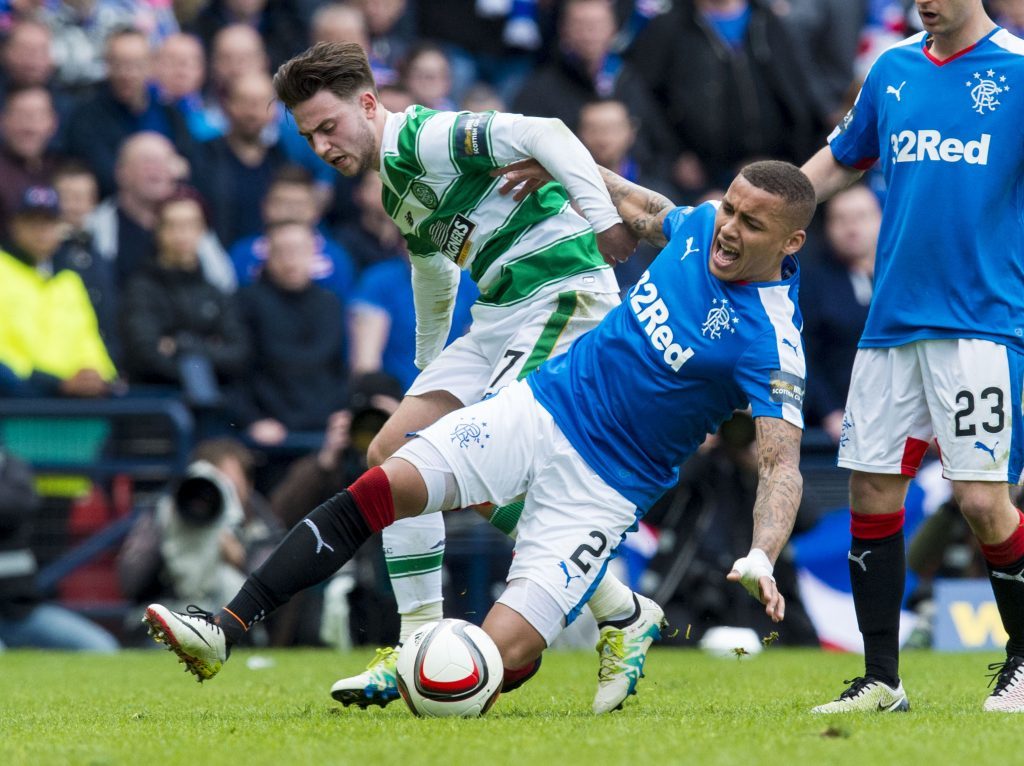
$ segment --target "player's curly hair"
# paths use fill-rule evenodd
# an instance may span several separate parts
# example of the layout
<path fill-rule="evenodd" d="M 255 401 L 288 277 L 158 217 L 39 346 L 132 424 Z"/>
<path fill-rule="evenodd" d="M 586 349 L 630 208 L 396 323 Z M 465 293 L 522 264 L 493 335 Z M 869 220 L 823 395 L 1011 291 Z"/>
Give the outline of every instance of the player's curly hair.
<path fill-rule="evenodd" d="M 815 191 L 808 177 L 796 166 L 787 162 L 772 160 L 752 162 L 741 169 L 740 174 L 753 185 L 783 199 L 795 224 L 802 229 L 810 224 L 816 208 L 816 196 Z"/>
<path fill-rule="evenodd" d="M 366 54 L 360 46 L 354 43 L 320 42 L 281 65 L 273 78 L 274 87 L 279 99 L 289 110 L 312 97 L 322 90 L 327 90 L 342 99 L 348 99 L 366 89 L 376 94 L 376 87 Z"/>

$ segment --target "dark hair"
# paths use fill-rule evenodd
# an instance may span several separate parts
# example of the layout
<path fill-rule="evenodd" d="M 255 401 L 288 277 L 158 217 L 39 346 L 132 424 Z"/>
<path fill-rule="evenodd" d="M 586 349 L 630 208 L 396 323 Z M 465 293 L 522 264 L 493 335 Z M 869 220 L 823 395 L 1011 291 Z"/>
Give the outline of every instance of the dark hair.
<path fill-rule="evenodd" d="M 289 110 L 314 96 L 322 90 L 327 90 L 341 99 L 349 99 L 364 89 L 376 93 L 376 88 L 368 59 L 362 47 L 355 43 L 320 42 L 280 66 L 273 78 L 274 87 L 278 97 Z"/>
<path fill-rule="evenodd" d="M 132 36 L 141 38 L 148 43 L 149 41 L 148 35 L 139 28 L 126 24 L 122 24 L 113 28 L 108 34 L 104 42 L 104 49 L 108 52 L 112 42 L 120 38 Z"/>
<path fill-rule="evenodd" d="M 772 160 L 752 162 L 741 169 L 740 174 L 754 186 L 781 198 L 786 204 L 791 219 L 801 230 L 809 225 L 816 209 L 816 193 L 809 179 L 799 168 L 787 162 Z"/>
<path fill-rule="evenodd" d="M 419 41 L 410 48 L 399 64 L 398 70 L 399 70 L 400 81 L 404 84 L 407 80 L 410 71 L 415 60 L 427 54 L 438 54 L 447 62 L 450 60 L 441 46 L 431 41 Z"/>
<path fill-rule="evenodd" d="M 87 164 L 80 160 L 71 158 L 62 161 L 58 164 L 53 173 L 53 180 L 55 183 L 58 179 L 67 177 L 88 176 L 96 180 L 95 174 Z"/>
<path fill-rule="evenodd" d="M 299 185 L 311 187 L 315 185 L 315 180 L 312 174 L 303 166 L 292 164 L 286 164 L 278 168 L 273 174 L 267 188 L 269 189 L 277 185 L 282 184 Z"/>
<path fill-rule="evenodd" d="M 210 227 L 211 216 L 206 200 L 198 190 L 191 186 L 180 183 L 168 197 L 160 202 L 156 210 L 156 218 L 158 228 L 162 223 L 163 215 L 167 207 L 174 204 L 187 201 L 195 202 L 200 209 L 206 227 Z"/>

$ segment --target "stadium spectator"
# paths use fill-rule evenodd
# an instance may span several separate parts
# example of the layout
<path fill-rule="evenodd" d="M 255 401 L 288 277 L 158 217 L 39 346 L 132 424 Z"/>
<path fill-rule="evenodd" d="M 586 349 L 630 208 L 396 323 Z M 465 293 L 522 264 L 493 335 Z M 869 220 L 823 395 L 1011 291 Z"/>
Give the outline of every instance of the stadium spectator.
<path fill-rule="evenodd" d="M 1018 36 L 1024 35 L 1024 2 L 1020 0 L 990 0 L 994 19 L 1001 26 Z"/>
<path fill-rule="evenodd" d="M 121 322 L 126 374 L 136 383 L 171 385 L 184 390 L 189 400 L 196 405 L 210 406 L 220 402 L 220 387 L 243 373 L 249 356 L 249 340 L 232 295 L 227 296 L 206 280 L 200 268 L 198 249 L 207 230 L 206 214 L 196 191 L 182 186 L 157 207 L 155 214 L 156 260 L 143 265 L 128 282 L 121 296 Z"/>
<path fill-rule="evenodd" d="M 268 189 L 274 172 L 289 161 L 277 142 L 267 145 L 263 132 L 275 120 L 274 93 L 270 78 L 267 74 L 252 72 L 229 84 L 224 106 L 228 122 L 227 134 L 203 144 L 194 171 L 195 184 L 207 200 L 212 212 L 212 226 L 221 242 L 230 243 L 259 232 L 261 227 L 260 204 Z"/>
<path fill-rule="evenodd" d="M 370 51 L 370 38 L 365 16 L 359 8 L 352 4 L 340 2 L 327 2 L 317 8 L 312 17 L 310 31 L 310 44 L 320 42 L 357 42 L 366 52 Z"/>
<path fill-rule="evenodd" d="M 348 327 L 350 365 L 353 375 L 382 372 L 400 381 L 403 392 L 409 387 L 419 372 L 415 365 L 415 320 L 409 256 L 404 254 L 369 265 L 361 274 L 350 301 Z M 471 279 L 462 279 L 459 284 L 448 343 L 467 332 L 471 322 L 470 310 L 480 293 Z"/>
<path fill-rule="evenodd" d="M 814 95 L 800 57 L 793 52 L 797 46 L 765 0 L 679 0 L 667 14 L 645 28 L 633 45 L 631 60 L 665 111 L 666 122 L 676 139 L 678 149 L 672 180 L 689 194 L 699 194 L 709 188 L 725 186 L 738 163 L 754 155 L 801 159 L 811 152 L 819 137 L 822 107 L 815 103 Z"/>
<path fill-rule="evenodd" d="M 433 109 L 449 111 L 455 108 L 451 96 L 451 74 L 449 64 L 443 50 L 434 43 L 418 43 L 411 48 L 400 66 L 400 76 L 402 84 L 409 93 L 414 103 Z"/>
<path fill-rule="evenodd" d="M 533 64 L 533 52 L 540 40 L 535 36 L 512 33 L 506 38 L 506 30 L 516 26 L 521 30 L 532 25 L 536 29 L 539 3 L 483 3 L 476 0 L 449 0 L 444 3 L 418 3 L 416 18 L 419 37 L 442 43 L 452 69 L 453 98 L 459 102 L 476 82 L 484 82 L 494 87 L 505 102 L 512 102 Z M 526 9 L 526 13 L 518 13 L 520 8 Z M 518 11 L 513 18 L 512 7 Z"/>
<path fill-rule="evenodd" d="M 85 161 L 97 176 L 102 196 L 115 191 L 115 167 L 122 142 L 131 135 L 143 131 L 153 131 L 168 137 L 185 157 L 192 157 L 193 143 L 185 119 L 177 110 L 159 102 L 148 82 L 152 67 L 152 56 L 148 40 L 143 33 L 131 29 L 117 29 L 106 41 L 106 59 L 109 75 L 107 81 L 98 87 L 97 92 L 83 101 L 72 111 L 63 127 L 61 145 L 64 153 Z"/>
<path fill-rule="evenodd" d="M 844 409 L 858 341 L 863 330 L 871 300 L 875 253 L 882 211 L 875 195 L 865 186 L 857 185 L 834 196 L 825 207 L 825 250 L 821 258 L 808 263 L 800 299 L 808 367 L 808 382 L 804 414 L 810 425 L 820 425 L 837 445 L 841 435 Z"/>
<path fill-rule="evenodd" d="M 461 110 L 473 112 L 479 112 L 491 110 L 498 111 L 508 111 L 506 104 L 497 91 L 485 83 L 478 83 L 467 90 L 460 105 Z M 396 111 L 389 105 L 389 111 Z"/>
<path fill-rule="evenodd" d="M 291 2 L 284 0 L 211 0 L 190 26 L 190 30 L 201 38 L 208 49 L 212 46 L 214 37 L 228 25 L 245 25 L 257 32 L 265 43 L 271 67 L 275 68 L 305 47 L 307 37 L 305 25 L 296 13 Z"/>
<path fill-rule="evenodd" d="M 615 12 L 610 0 L 568 0 L 562 12 L 557 43 L 557 51 L 549 63 L 532 73 L 526 80 L 513 105 L 514 111 L 537 116 L 557 117 L 576 130 L 581 108 L 587 102 L 601 98 L 614 98 L 623 102 L 639 127 L 637 152 L 642 162 L 651 163 L 671 151 L 673 140 L 665 130 L 663 117 L 651 97 L 647 84 L 638 74 L 634 67 L 613 50 L 617 29 Z"/>
<path fill-rule="evenodd" d="M 354 0 L 355 4 L 363 12 L 370 40 L 368 55 L 375 78 L 379 76 L 378 85 L 395 85 L 399 79 L 398 66 L 415 40 L 412 17 L 406 0 Z M 423 10 L 425 4 L 420 3 L 413 11 L 418 12 Z M 449 22 L 458 16 L 452 15 Z"/>
<path fill-rule="evenodd" d="M 844 111 L 840 111 L 854 78 L 854 62 L 858 52 L 862 31 L 867 19 L 867 0 L 787 0 L 773 5 L 788 29 L 793 40 L 800 41 L 795 49 L 805 60 L 804 66 L 816 73 L 807 80 L 815 92 L 815 101 L 823 111 L 821 117 L 831 125 L 833 116 L 841 117 Z"/>
<path fill-rule="evenodd" d="M 355 260 L 360 271 L 371 264 L 397 257 L 404 257 L 405 243 L 400 232 L 386 212 L 381 201 L 382 186 L 379 178 L 372 178 L 373 174 L 363 174 L 355 186 L 353 198 L 358 215 L 357 219 L 338 230 L 338 238 Z"/>
<path fill-rule="evenodd" d="M 850 470 L 851 530 L 849 569 L 858 624 L 864 640 L 865 670 L 835 700 L 812 709 L 817 713 L 908 710 L 910 703 L 899 674 L 899 614 L 906 573 L 904 530 L 907 488 L 933 438 L 939 445 L 944 476 L 952 481 L 955 499 L 981 546 L 999 614 L 1008 637 L 1003 661 L 989 666 L 994 684 L 981 709 L 991 712 L 1024 712 L 1024 516 L 1011 504 L 1007 484 L 1018 485 L 1024 468 L 1019 440 L 1024 294 L 1019 183 L 1024 150 L 1018 138 L 1024 110 L 1012 81 L 1021 71 L 1023 41 L 993 23 L 979 0 L 916 3 L 925 31 L 882 53 L 870 70 L 856 104 L 820 150 L 803 167 L 822 202 L 857 180 L 879 157 L 888 190 L 880 228 L 874 295 L 854 363 L 837 463 Z M 926 146 L 933 135 L 963 148 L 932 161 Z M 903 162 L 905 156 L 916 159 L 909 142 L 916 142 L 923 161 Z"/>
<path fill-rule="evenodd" d="M 21 204 L 9 221 L 9 239 L 0 255 L 0 387 L 6 395 L 99 397 L 107 395 L 116 376 L 116 370 L 100 336 L 96 315 L 80 276 L 69 270 L 54 271 L 52 259 L 61 242 L 58 195 L 52 188 L 36 186 L 26 189 Z"/>
<path fill-rule="evenodd" d="M 57 131 L 57 121 L 50 94 L 44 87 L 35 86 L 23 89 L 8 91 L 0 115 L 0 137 L 3 143 L 0 149 L 0 217 L 0 230 L 4 229 L 11 214 L 20 205 L 26 188 L 35 185 L 47 185 L 51 183 L 56 159 L 47 147 Z"/>
<path fill-rule="evenodd" d="M 8 452 L 0 449 L 0 644 L 13 648 L 31 648 L 107 652 L 117 651 L 118 643 L 106 630 L 73 612 L 53 604 L 44 603 L 35 582 L 38 566 L 31 546 L 34 516 L 39 504 L 31 472 L 27 466 Z"/>
<path fill-rule="evenodd" d="M 322 445 L 318 451 L 293 463 L 285 477 L 274 490 L 269 499 L 275 514 L 288 529 L 301 521 L 305 509 L 320 504 L 334 495 L 338 486 L 344 486 L 360 475 L 367 467 L 366 450 L 382 423 L 398 408 L 403 389 L 397 380 L 386 374 L 378 373 L 354 376 L 351 393 L 346 409 L 333 413 L 327 421 Z"/>
<path fill-rule="evenodd" d="M 133 27 L 134 20 L 131 6 L 117 0 L 60 0 L 43 11 L 42 18 L 52 32 L 52 52 L 57 68 L 57 77 L 61 85 L 70 88 L 83 89 L 101 82 L 108 74 L 108 63 L 105 59 L 105 48 L 108 38 L 118 30 Z"/>
<path fill-rule="evenodd" d="M 95 177 L 87 167 L 75 161 L 66 161 L 55 169 L 53 182 L 59 201 L 63 240 L 53 259 L 55 270 L 68 269 L 77 273 L 85 285 L 98 320 L 100 334 L 115 365 L 120 362 L 120 341 L 118 325 L 118 300 L 115 267 L 112 261 L 103 258 L 95 248 L 92 235 L 86 227 L 87 220 L 97 206 L 98 190 Z"/>
<path fill-rule="evenodd" d="M 206 57 L 200 41 L 193 35 L 179 33 L 167 36 L 156 53 L 156 78 L 160 100 L 176 109 L 184 118 L 192 137 L 200 143 L 220 135 L 219 127 L 210 123 L 205 109 L 202 94 L 206 73 Z"/>
<path fill-rule="evenodd" d="M 227 119 L 223 106 L 230 85 L 243 76 L 255 72 L 269 73 L 269 61 L 262 38 L 252 27 L 242 24 L 234 24 L 217 31 L 210 46 L 210 73 L 206 96 L 205 119 L 220 135 L 227 131 Z"/>
<path fill-rule="evenodd" d="M 599 165 L 605 167 L 630 181 L 658 191 L 668 196 L 674 191 L 667 182 L 643 170 L 637 161 L 634 152 L 637 133 L 635 120 L 629 114 L 626 104 L 616 99 L 605 99 L 586 103 L 582 106 L 578 119 L 577 134 Z M 615 271 L 620 287 L 625 290 L 636 282 L 656 255 L 658 251 L 642 242 L 638 249 L 627 262 L 616 264 Z"/>
<path fill-rule="evenodd" d="M 49 90 L 60 119 L 66 117 L 73 105 L 71 97 L 55 80 L 56 67 L 52 54 L 52 35 L 49 28 L 42 22 L 30 19 L 17 22 L 10 30 L 3 41 L 0 50 L 0 92 L 5 94 L 18 89 L 39 86 Z"/>
<path fill-rule="evenodd" d="M 320 431 L 331 413 L 342 408 L 346 400 L 346 369 L 343 356 L 344 325 L 341 303 L 334 294 L 313 284 L 310 274 L 314 259 L 315 231 L 307 222 L 283 221 L 269 226 L 266 232 L 267 256 L 259 281 L 240 289 L 238 296 L 242 314 L 252 340 L 253 360 L 238 388 L 240 393 L 232 402 L 239 423 L 254 442 L 261 445 L 278 445 L 293 431 Z"/>
<path fill-rule="evenodd" d="M 128 598 L 139 601 L 155 598 L 168 598 L 182 605 L 204 598 L 217 598 L 260 564 L 283 534 L 282 526 L 274 516 L 266 499 L 254 490 L 252 482 L 254 456 L 244 445 L 232 438 L 214 438 L 202 441 L 194 447 L 186 473 L 157 502 L 155 512 L 145 512 L 133 528 L 118 557 L 118 573 L 123 591 Z"/>
<path fill-rule="evenodd" d="M 316 284 L 333 292 L 342 304 L 347 301 L 355 278 L 355 268 L 352 258 L 345 249 L 330 237 L 320 222 L 313 179 L 304 168 L 286 164 L 276 171 L 261 205 L 261 215 L 265 228 L 288 221 L 305 223 L 314 229 L 315 246 L 311 269 L 311 277 Z M 230 254 L 239 285 L 247 285 L 258 279 L 267 258 L 268 248 L 267 238 L 263 232 L 240 240 L 231 247 Z"/>
<path fill-rule="evenodd" d="M 187 165 L 164 136 L 149 131 L 131 136 L 123 143 L 118 154 L 115 170 L 117 192 L 102 202 L 88 219 L 87 228 L 100 255 L 115 265 L 115 273 L 118 285 L 123 285 L 127 279 L 144 264 L 152 261 L 156 251 L 154 235 L 158 207 L 171 194 L 186 172 Z M 199 246 L 200 260 L 205 278 L 224 292 L 235 289 L 234 273 L 223 247 L 212 232 L 207 232 Z"/>

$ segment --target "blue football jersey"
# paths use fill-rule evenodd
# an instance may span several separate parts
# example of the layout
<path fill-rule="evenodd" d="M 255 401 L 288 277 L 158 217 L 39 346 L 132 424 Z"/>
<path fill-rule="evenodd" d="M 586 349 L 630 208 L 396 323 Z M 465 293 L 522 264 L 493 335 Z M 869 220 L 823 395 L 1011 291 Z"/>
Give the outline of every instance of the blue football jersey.
<path fill-rule="evenodd" d="M 840 163 L 863 169 L 879 158 L 888 189 L 877 250 L 874 295 L 860 347 L 888 347 L 928 338 L 982 338 L 1024 349 L 1024 41 L 998 28 L 972 47 L 940 63 L 928 50 L 924 32 L 885 51 L 870 70 L 855 105 L 828 139 L 833 154 Z"/>
<path fill-rule="evenodd" d="M 784 260 L 782 281 L 767 283 L 722 282 L 708 270 L 717 203 L 706 203 L 696 208 L 677 208 L 666 217 L 664 231 L 670 241 L 620 305 L 606 316 L 599 326 L 574 342 L 566 353 L 546 363 L 527 379 L 538 401 L 550 413 L 571 444 L 602 479 L 644 510 L 677 481 L 677 467 L 736 410 L 752 406 L 753 417 L 778 417 L 803 428 L 801 409 L 805 386 L 805 362 L 798 305 L 798 266 L 795 258 Z"/>

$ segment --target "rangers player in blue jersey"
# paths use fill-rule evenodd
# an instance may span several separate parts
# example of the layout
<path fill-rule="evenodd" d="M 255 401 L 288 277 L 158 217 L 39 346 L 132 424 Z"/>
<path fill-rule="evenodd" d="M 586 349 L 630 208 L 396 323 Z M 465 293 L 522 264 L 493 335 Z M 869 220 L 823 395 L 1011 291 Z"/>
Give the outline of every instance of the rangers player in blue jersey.
<path fill-rule="evenodd" d="M 516 687 L 536 671 L 542 651 L 578 613 L 603 576 L 612 550 L 640 513 L 676 483 L 678 466 L 737 409 L 751 407 L 756 426 L 759 475 L 751 549 L 727 575 L 761 601 L 772 619 L 783 620 L 785 603 L 772 578 L 773 564 L 790 535 L 802 491 L 799 461 L 805 367 L 797 293 L 799 271 L 796 259 L 815 206 L 813 189 L 804 174 L 788 163 L 766 161 L 744 167 L 720 202 L 684 209 L 605 170 L 604 178 L 621 217 L 636 236 L 665 247 L 625 301 L 566 352 L 491 398 L 443 417 L 298 524 L 234 599 L 217 614 L 198 611 L 183 615 L 156 604 L 147 609 L 145 621 L 201 679 L 213 676 L 247 629 L 298 591 L 331 576 L 372 533 L 401 518 L 493 500 L 501 503 L 526 493 L 508 586 L 482 624 L 499 647 L 506 670 L 505 689 Z M 509 187 L 524 179 L 543 179 L 543 169 L 530 161 L 511 170 Z"/>
<path fill-rule="evenodd" d="M 907 487 L 932 439 L 938 443 L 945 477 L 951 480 L 961 510 L 980 542 L 1003 623 L 1009 635 L 1006 660 L 993 665 L 995 685 L 983 708 L 989 711 L 1024 712 L 1024 516 L 1011 505 L 1006 483 L 1019 484 L 1024 463 L 1024 426 L 1021 422 L 1021 393 L 1024 370 L 1024 42 L 997 26 L 985 13 L 981 0 L 916 0 L 925 31 L 887 50 L 872 66 L 854 106 L 823 147 L 804 167 L 821 202 L 847 186 L 878 160 L 888 185 L 876 258 L 874 295 L 852 374 L 839 451 L 839 465 L 851 469 L 852 541 L 849 558 L 856 612 L 865 647 L 865 675 L 854 680 L 837 700 L 815 708 L 815 712 L 904 711 L 910 706 L 898 674 L 899 614 L 904 585 L 903 503 Z"/>

